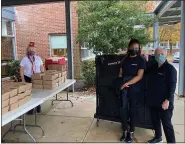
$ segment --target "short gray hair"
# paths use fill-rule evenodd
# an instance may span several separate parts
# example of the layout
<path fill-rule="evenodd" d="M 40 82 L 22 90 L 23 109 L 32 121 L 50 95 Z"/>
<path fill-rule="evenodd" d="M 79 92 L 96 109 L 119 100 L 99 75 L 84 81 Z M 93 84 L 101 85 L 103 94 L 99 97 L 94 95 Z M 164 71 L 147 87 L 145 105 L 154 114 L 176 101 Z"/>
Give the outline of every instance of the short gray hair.
<path fill-rule="evenodd" d="M 155 51 L 159 50 L 163 51 L 166 56 L 167 56 L 167 50 L 163 48 L 159 47 L 155 49 Z"/>

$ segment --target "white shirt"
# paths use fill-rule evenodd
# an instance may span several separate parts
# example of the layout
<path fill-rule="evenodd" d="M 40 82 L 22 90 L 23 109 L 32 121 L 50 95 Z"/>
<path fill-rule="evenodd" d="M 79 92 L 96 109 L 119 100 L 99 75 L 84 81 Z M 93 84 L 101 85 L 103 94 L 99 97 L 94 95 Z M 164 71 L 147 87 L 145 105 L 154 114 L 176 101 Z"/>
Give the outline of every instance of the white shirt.
<path fill-rule="evenodd" d="M 32 70 L 32 64 L 28 57 L 26 56 L 21 60 L 20 65 L 20 66 L 24 67 L 24 75 L 28 77 L 31 77 L 32 73 L 33 75 Z M 34 56 L 35 58 L 35 63 L 34 61 L 35 68 L 34 69 L 35 71 L 33 72 L 37 73 L 41 73 L 41 69 L 40 68 L 43 64 L 42 59 L 38 56 Z"/>

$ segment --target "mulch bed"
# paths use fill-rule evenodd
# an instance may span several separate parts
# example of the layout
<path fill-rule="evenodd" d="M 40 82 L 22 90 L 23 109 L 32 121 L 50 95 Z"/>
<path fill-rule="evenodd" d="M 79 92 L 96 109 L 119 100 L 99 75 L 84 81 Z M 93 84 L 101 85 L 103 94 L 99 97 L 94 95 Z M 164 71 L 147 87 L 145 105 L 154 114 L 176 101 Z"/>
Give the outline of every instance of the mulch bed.
<path fill-rule="evenodd" d="M 82 92 L 87 95 L 96 95 L 96 86 L 94 85 L 92 86 L 87 86 L 81 89 L 78 89 L 74 91 L 81 92 Z"/>

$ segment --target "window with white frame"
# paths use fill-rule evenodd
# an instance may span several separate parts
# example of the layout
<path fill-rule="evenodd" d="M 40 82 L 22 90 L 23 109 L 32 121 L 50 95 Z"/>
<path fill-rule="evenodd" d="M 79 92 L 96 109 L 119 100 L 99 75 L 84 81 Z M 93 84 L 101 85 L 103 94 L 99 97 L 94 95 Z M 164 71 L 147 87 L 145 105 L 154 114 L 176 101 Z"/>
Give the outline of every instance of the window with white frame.
<path fill-rule="evenodd" d="M 67 55 L 67 39 L 66 35 L 60 34 L 53 34 L 49 36 L 50 38 L 50 44 L 51 52 L 51 56 L 57 56 L 66 57 Z"/>
<path fill-rule="evenodd" d="M 81 47 L 81 58 L 82 62 L 84 60 L 90 59 L 95 57 L 95 53 L 94 55 L 93 50 L 89 50 L 86 45 L 85 42 Z"/>

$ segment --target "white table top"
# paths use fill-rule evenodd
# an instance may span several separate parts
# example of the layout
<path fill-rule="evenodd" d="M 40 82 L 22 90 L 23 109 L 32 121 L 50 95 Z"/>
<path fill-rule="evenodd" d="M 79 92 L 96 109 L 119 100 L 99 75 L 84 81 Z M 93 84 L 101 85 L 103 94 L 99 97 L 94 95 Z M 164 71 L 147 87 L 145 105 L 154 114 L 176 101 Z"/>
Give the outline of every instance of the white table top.
<path fill-rule="evenodd" d="M 14 110 L 7 113 L 3 115 L 2 116 L 2 126 L 3 126 L 15 119 L 24 114 L 30 110 L 36 107 L 44 102 L 44 100 L 39 98 L 31 98 L 28 102 Z"/>
<path fill-rule="evenodd" d="M 58 87 L 52 90 L 40 89 L 33 89 L 32 93 L 32 97 L 28 102 L 14 110 L 7 113 L 3 115 L 2 116 L 2 125 L 0 126 L 3 126 L 12 121 L 20 116 L 24 114 L 30 110 L 34 108 L 43 103 L 50 98 L 54 96 L 68 87 L 72 85 L 77 81 L 75 80 L 67 80 L 66 82 L 62 84 Z"/>
<path fill-rule="evenodd" d="M 45 100 L 43 101 L 45 101 L 54 96 L 65 89 L 72 85 L 77 81 L 75 80 L 70 80 L 68 79 L 67 81 L 56 88 L 51 90 L 47 89 L 33 89 L 32 92 L 32 98 L 41 98 Z"/>

